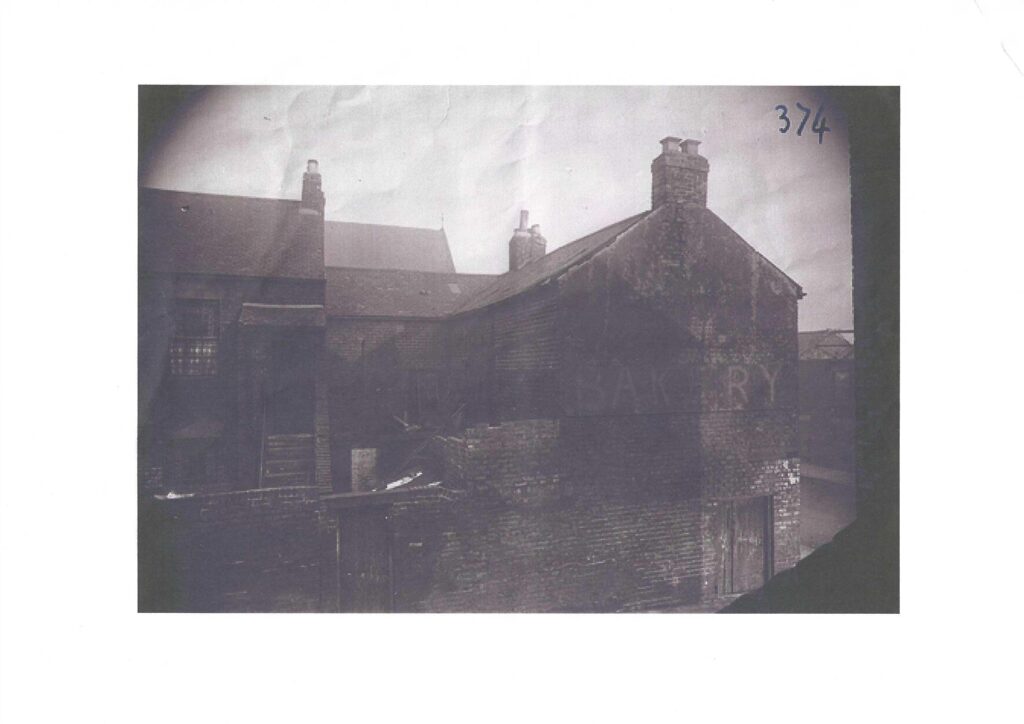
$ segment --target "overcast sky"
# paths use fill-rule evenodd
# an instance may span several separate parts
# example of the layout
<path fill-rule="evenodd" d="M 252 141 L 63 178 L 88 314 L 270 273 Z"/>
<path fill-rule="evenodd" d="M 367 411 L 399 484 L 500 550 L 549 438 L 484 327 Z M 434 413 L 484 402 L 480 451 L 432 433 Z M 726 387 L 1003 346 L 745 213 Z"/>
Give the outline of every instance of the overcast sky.
<path fill-rule="evenodd" d="M 804 287 L 807 297 L 800 302 L 800 330 L 853 327 L 848 153 L 845 123 L 823 93 L 800 88 L 682 87 L 312 87 L 220 87 L 203 92 L 173 123 L 142 177 L 144 185 L 176 190 L 269 197 L 298 198 L 306 159 L 319 159 L 328 219 L 439 228 L 442 217 L 458 272 L 500 273 L 507 269 L 507 241 L 523 207 L 548 239 L 549 251 L 608 224 L 650 208 L 650 162 L 660 151 L 658 140 L 669 135 L 702 140 L 700 151 L 710 162 L 708 206 L 756 248 Z M 820 144 L 811 126 L 820 103 L 830 129 Z M 778 103 L 789 106 L 790 132 L 779 134 Z M 796 108 L 797 101 L 812 109 L 801 137 L 795 134 L 804 114 Z"/>

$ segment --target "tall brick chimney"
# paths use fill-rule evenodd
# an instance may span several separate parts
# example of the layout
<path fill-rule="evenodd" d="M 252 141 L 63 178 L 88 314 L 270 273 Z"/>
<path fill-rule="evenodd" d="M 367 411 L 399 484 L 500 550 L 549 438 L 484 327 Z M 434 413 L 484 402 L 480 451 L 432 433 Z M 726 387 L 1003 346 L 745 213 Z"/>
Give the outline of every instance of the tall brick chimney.
<path fill-rule="evenodd" d="M 515 271 L 544 256 L 546 252 L 546 241 L 540 233 L 539 225 L 528 227 L 529 212 L 523 209 L 520 213 L 520 223 L 509 242 L 509 271 Z"/>
<path fill-rule="evenodd" d="M 303 182 L 300 209 L 300 213 L 324 215 L 325 198 L 321 188 L 321 177 L 317 160 L 311 158 L 307 163 L 307 168 L 303 175 Z"/>
<path fill-rule="evenodd" d="M 652 163 L 652 208 L 668 203 L 706 207 L 707 197 L 707 181 L 709 166 L 707 159 L 700 155 L 697 150 L 700 142 L 692 139 L 683 140 L 670 136 L 661 140 L 662 152 Z"/>

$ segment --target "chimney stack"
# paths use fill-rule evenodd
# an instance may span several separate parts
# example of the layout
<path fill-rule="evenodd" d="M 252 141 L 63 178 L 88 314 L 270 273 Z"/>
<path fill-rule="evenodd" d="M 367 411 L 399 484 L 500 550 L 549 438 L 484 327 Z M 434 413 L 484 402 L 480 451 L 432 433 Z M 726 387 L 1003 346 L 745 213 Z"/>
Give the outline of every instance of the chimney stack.
<path fill-rule="evenodd" d="M 544 256 L 546 252 L 546 241 L 540 233 L 539 225 L 528 227 L 530 213 L 526 210 L 521 210 L 519 227 L 515 229 L 509 244 L 509 271 L 515 271 Z"/>
<path fill-rule="evenodd" d="M 661 139 L 662 152 L 652 163 L 652 209 L 668 203 L 706 207 L 707 197 L 707 180 L 709 163 L 698 151 L 699 141 L 692 139 L 683 140 L 672 136 Z"/>
<path fill-rule="evenodd" d="M 303 182 L 300 206 L 300 213 L 324 215 L 325 198 L 321 188 L 321 178 L 318 161 L 310 158 L 307 163 L 307 168 L 303 176 Z"/>

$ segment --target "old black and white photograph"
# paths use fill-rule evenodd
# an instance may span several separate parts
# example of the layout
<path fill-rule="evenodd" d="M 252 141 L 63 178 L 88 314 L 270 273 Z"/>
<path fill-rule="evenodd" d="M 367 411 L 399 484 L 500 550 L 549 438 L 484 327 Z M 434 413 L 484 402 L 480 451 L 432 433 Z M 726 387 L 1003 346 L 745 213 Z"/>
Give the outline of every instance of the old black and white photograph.
<path fill-rule="evenodd" d="M 692 2 L 321 0 L 10 0 L 0 4 L 0 722 L 220 723 L 343 722 L 884 722 L 1013 720 L 1017 530 L 1023 505 L 1016 464 L 1023 388 L 1013 380 L 1021 263 L 1019 170 L 1024 164 L 1024 6 L 1017 0 Z"/>
<path fill-rule="evenodd" d="M 697 612 L 763 610 L 896 610 L 896 561 L 879 559 L 854 522 L 875 491 L 857 484 L 855 404 L 856 352 L 851 202 L 869 204 L 852 181 L 846 106 L 855 103 L 880 108 L 881 137 L 898 150 L 899 90 L 784 87 L 289 86 L 145 87 L 139 88 L 139 608 L 144 611 L 279 612 Z M 859 567 L 825 593 L 806 589 L 816 570 L 852 554 L 881 579 L 866 591 Z M 881 203 L 897 203 L 898 169 L 891 160 Z M 872 209 L 869 227 L 891 234 L 891 217 Z"/>

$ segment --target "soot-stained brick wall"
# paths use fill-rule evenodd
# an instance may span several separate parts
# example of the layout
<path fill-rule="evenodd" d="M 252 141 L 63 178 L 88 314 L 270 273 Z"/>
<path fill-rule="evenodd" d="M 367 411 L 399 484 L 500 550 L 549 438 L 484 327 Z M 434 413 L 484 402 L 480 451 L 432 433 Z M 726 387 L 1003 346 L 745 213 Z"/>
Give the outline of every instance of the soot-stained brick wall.
<path fill-rule="evenodd" d="M 519 421 L 466 429 L 464 436 L 444 438 L 445 483 L 462 491 L 453 500 L 399 503 L 392 510 L 395 610 L 474 611 L 640 610 L 659 607 L 724 604 L 728 599 L 720 577 L 724 552 L 718 545 L 716 513 L 726 501 L 760 496 L 770 500 L 774 571 L 795 565 L 799 556 L 799 472 L 797 459 L 756 460 L 745 457 L 743 431 L 723 428 L 720 415 L 706 417 L 697 436 L 740 451 L 700 470 L 663 463 L 678 474 L 657 476 L 629 475 L 628 466 L 588 474 L 572 463 L 565 427 L 575 421 Z M 611 427 L 600 432 L 600 438 L 613 447 L 621 427 Z M 637 457 L 646 469 L 651 459 Z"/>
<path fill-rule="evenodd" d="M 700 501 L 663 491 L 623 494 L 615 487 L 602 490 L 566 481 L 558 420 L 526 420 L 469 428 L 462 437 L 444 439 L 445 456 L 452 466 L 447 484 L 462 487 L 463 493 L 449 500 L 419 500 L 393 505 L 390 521 L 394 538 L 395 609 L 410 611 L 615 611 L 698 602 L 700 597 L 702 566 Z"/>
<path fill-rule="evenodd" d="M 560 338 L 565 340 L 561 365 L 562 447 L 574 461 L 564 475 L 574 486 L 621 491 L 630 495 L 673 494 L 697 500 L 705 522 L 693 534 L 702 548 L 702 594 L 706 603 L 724 594 L 719 574 L 722 552 L 706 518 L 719 501 L 770 497 L 773 569 L 791 567 L 798 558 L 797 347 L 797 288 L 711 213 L 701 209 L 664 206 L 585 263 L 569 271 L 560 281 Z"/>
<path fill-rule="evenodd" d="M 334 521 L 321 502 L 322 488 L 311 486 L 204 494 L 168 500 L 147 499 L 140 506 L 140 611 L 306 611 L 329 610 L 334 606 Z"/>
<path fill-rule="evenodd" d="M 667 205 L 653 212 L 607 247 L 550 282 L 505 301 L 416 332 L 373 322 L 401 371 L 421 365 L 448 370 L 447 409 L 466 408 L 462 426 L 438 440 L 448 496 L 421 497 L 393 504 L 388 524 L 392 542 L 394 606 L 400 610 L 624 610 L 721 602 L 734 592 L 722 578 L 724 567 L 737 553 L 723 549 L 722 510 L 751 499 L 764 510 L 766 574 L 793 565 L 798 558 L 799 472 L 796 426 L 798 288 L 707 210 Z"/>

